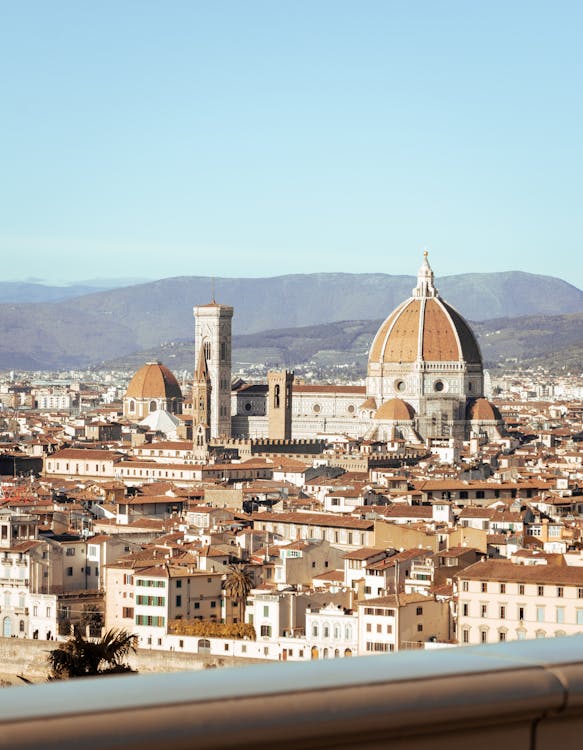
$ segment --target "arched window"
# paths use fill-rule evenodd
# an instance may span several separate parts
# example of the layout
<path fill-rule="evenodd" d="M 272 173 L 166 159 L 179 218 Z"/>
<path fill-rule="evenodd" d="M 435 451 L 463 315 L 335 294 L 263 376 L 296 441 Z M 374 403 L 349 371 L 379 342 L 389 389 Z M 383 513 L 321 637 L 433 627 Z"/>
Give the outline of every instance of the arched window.
<path fill-rule="evenodd" d="M 207 362 L 210 361 L 211 357 L 211 345 L 210 341 L 206 340 L 205 340 L 203 344 L 203 349 L 205 358 Z"/>
<path fill-rule="evenodd" d="M 280 408 L 280 385 L 276 384 L 274 388 L 274 408 Z"/>
<path fill-rule="evenodd" d="M 149 405 L 149 408 L 150 412 L 153 412 L 157 410 L 158 406 L 157 407 L 157 402 L 154 400 L 152 400 Z"/>
<path fill-rule="evenodd" d="M 312 629 L 312 633 L 313 637 L 318 637 L 318 627 L 317 625 L 313 625 Z"/>
<path fill-rule="evenodd" d="M 135 410 L 135 401 L 132 399 L 130 399 L 129 402 L 129 412 L 132 412 L 132 414 Z"/>
<path fill-rule="evenodd" d="M 329 626 L 327 622 L 323 627 L 323 637 L 325 638 L 329 638 Z"/>
<path fill-rule="evenodd" d="M 341 636 L 341 630 L 339 625 L 335 625 L 334 628 L 334 638 L 335 640 L 339 640 Z"/>
<path fill-rule="evenodd" d="M 350 626 L 346 626 L 345 631 L 345 639 L 346 641 L 350 641 L 352 638 L 352 629 Z"/>

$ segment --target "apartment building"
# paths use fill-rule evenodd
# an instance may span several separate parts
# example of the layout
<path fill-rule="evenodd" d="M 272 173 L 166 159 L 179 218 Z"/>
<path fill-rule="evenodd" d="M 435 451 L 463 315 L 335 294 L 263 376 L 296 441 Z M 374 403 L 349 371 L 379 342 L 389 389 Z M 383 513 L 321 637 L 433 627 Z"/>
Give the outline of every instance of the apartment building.
<path fill-rule="evenodd" d="M 551 564 L 523 565 L 504 560 L 486 560 L 467 567 L 457 578 L 458 601 L 457 616 L 457 636 L 461 644 L 493 643 L 501 641 L 562 636 L 583 632 L 583 567 Z"/>

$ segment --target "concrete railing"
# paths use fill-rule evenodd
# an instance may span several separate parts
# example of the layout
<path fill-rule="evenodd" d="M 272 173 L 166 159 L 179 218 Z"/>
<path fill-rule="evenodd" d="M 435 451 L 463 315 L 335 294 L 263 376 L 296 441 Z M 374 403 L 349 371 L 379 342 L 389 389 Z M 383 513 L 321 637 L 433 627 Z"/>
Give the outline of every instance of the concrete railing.
<path fill-rule="evenodd" d="M 43 685 L 2 689 L 0 704 L 0 746 L 15 748 L 96 748 L 175 749 L 246 748 L 287 750 L 309 748 L 361 748 L 477 750 L 553 750 L 583 747 L 583 635 L 549 640 L 525 641 L 498 645 L 294 664 L 290 663 L 168 675 L 103 677 Z"/>

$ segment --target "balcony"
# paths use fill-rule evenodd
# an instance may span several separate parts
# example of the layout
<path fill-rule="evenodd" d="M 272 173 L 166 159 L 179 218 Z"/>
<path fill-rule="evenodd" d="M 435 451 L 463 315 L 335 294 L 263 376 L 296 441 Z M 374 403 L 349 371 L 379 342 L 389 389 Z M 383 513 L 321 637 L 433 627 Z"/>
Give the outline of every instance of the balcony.
<path fill-rule="evenodd" d="M 402 750 L 465 749 L 555 750 L 580 747 L 583 734 L 583 660 L 583 635 L 549 640 L 527 641 L 480 647 L 301 663 L 276 664 L 163 675 L 106 677 L 3 690 L 0 708 L 0 735 L 3 746 L 20 749 L 42 747 L 99 749 L 109 747 L 147 750 L 196 748 L 202 750 L 233 748 L 296 750 L 300 748 L 353 748 Z"/>

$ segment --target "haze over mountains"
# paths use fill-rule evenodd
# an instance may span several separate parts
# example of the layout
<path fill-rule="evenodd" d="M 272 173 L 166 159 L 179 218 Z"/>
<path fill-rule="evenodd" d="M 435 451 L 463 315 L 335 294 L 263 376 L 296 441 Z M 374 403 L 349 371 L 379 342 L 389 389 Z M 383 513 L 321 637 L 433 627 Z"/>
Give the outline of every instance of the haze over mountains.
<path fill-rule="evenodd" d="M 156 350 L 164 342 L 184 340 L 187 352 L 193 337 L 192 306 L 210 301 L 213 283 L 207 277 L 179 277 L 86 294 L 81 286 L 79 295 L 53 301 L 0 303 L 0 369 L 52 369 L 87 366 Z M 328 274 L 296 274 L 270 278 L 214 280 L 216 301 L 235 306 L 234 329 L 236 350 L 264 358 L 271 350 L 274 365 L 294 364 L 293 357 L 309 358 L 323 351 L 345 352 L 346 356 L 364 355 L 379 323 L 394 307 L 410 295 L 415 277 L 380 274 Z M 439 278 L 436 283 L 441 295 L 471 321 L 505 319 L 485 327 L 475 325 L 485 357 L 495 341 L 512 357 L 532 353 L 533 332 L 546 330 L 544 348 L 576 346 L 583 319 L 583 292 L 561 279 L 519 272 L 468 274 Z M 536 316 L 529 328 L 515 320 L 522 316 Z M 0 286 L 0 299 L 4 299 L 9 283 Z M 27 299 L 38 299 L 39 291 L 32 289 Z M 314 326 L 313 330 L 294 331 L 298 326 Z M 253 335 L 268 330 L 269 334 Z"/>

